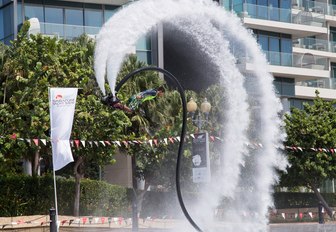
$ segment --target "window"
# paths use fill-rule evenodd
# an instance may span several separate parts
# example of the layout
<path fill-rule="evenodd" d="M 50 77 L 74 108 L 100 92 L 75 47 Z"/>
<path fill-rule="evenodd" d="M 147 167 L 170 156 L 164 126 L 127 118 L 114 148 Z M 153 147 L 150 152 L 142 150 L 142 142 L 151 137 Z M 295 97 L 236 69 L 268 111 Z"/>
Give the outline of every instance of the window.
<path fill-rule="evenodd" d="M 83 26 L 83 10 L 81 9 L 65 9 L 65 23 L 71 25 L 78 25 Z"/>
<path fill-rule="evenodd" d="M 5 44 L 9 44 L 10 40 L 13 39 L 14 35 L 14 31 L 13 14 L 13 4 L 10 4 L 0 9 L 0 24 L 2 24 L 0 27 L 0 40 L 2 40 Z"/>
<path fill-rule="evenodd" d="M 83 22 L 83 10 L 81 9 L 67 9 L 66 7 L 65 12 L 65 33 L 64 37 L 67 39 L 71 39 L 77 37 L 78 37 L 84 33 Z"/>
<path fill-rule="evenodd" d="M 334 42 L 336 42 L 336 27 L 330 27 L 330 40 Z"/>
<path fill-rule="evenodd" d="M 45 34 L 52 35 L 56 35 L 62 37 L 64 36 L 64 28 L 63 23 L 64 25 L 63 14 L 63 9 L 54 7 L 45 7 L 45 21 L 46 23 L 44 29 Z"/>
<path fill-rule="evenodd" d="M 336 78 L 336 63 L 332 63 L 330 64 L 331 66 L 331 78 Z"/>
<path fill-rule="evenodd" d="M 38 18 L 39 22 L 44 22 L 43 6 L 42 8 L 42 6 L 27 4 L 25 4 L 24 8 L 25 20 L 27 20 L 31 18 Z"/>
<path fill-rule="evenodd" d="M 282 96 L 295 96 L 295 83 L 294 79 L 288 78 L 275 77 L 274 82 L 273 81 L 277 94 L 278 94 Z"/>
<path fill-rule="evenodd" d="M 103 22 L 103 15 L 102 10 L 90 9 L 85 9 L 84 13 L 85 25 L 86 26 L 97 27 L 101 27 Z"/>
<path fill-rule="evenodd" d="M 274 65 L 278 65 L 282 64 L 280 62 L 280 38 L 278 37 L 269 37 L 269 47 L 270 55 L 269 59 L 271 64 Z"/>
<path fill-rule="evenodd" d="M 119 7 L 109 6 L 105 6 L 104 15 L 104 22 L 108 21 L 109 19 L 110 18 L 117 12 L 118 8 Z"/>
<path fill-rule="evenodd" d="M 0 8 L 0 23 L 1 21 L 0 26 L 0 40 L 1 40 L 5 37 L 4 34 L 4 23 L 2 22 L 6 21 L 4 19 L 3 13 L 3 9 Z"/>
<path fill-rule="evenodd" d="M 54 7 L 45 7 L 45 22 L 48 23 L 62 24 L 64 23 L 63 18 L 63 9 Z"/>
<path fill-rule="evenodd" d="M 290 66 L 292 65 L 292 40 L 290 35 L 277 33 L 258 30 L 255 30 L 254 33 L 256 35 L 258 43 L 259 43 L 263 51 L 266 53 L 268 61 L 273 65 L 277 65 Z"/>
<path fill-rule="evenodd" d="M 136 53 L 139 60 L 144 62 L 148 64 L 151 64 L 151 41 L 150 36 L 147 35 L 140 38 L 137 42 L 136 49 Z"/>
<path fill-rule="evenodd" d="M 17 20 L 18 25 L 22 24 L 23 23 L 22 8 L 22 3 L 18 1 L 17 6 L 17 18 L 18 22 Z"/>

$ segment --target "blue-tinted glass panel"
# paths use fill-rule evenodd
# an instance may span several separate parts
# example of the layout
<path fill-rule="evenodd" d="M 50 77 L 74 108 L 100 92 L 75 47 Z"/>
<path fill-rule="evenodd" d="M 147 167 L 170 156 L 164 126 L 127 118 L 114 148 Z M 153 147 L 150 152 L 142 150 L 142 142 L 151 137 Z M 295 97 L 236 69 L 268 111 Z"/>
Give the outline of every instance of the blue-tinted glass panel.
<path fill-rule="evenodd" d="M 0 9 L 0 39 L 1 41 L 4 37 L 4 20 L 3 13 L 3 9 Z"/>
<path fill-rule="evenodd" d="M 258 4 L 257 13 L 257 18 L 264 19 L 268 19 L 269 10 L 268 7 L 267 0 L 259 0 L 257 6 Z"/>
<path fill-rule="evenodd" d="M 270 55 L 269 60 L 272 65 L 280 65 L 280 39 L 275 37 L 269 37 L 269 47 Z"/>
<path fill-rule="evenodd" d="M 45 22 L 48 23 L 62 24 L 64 23 L 63 18 L 63 9 L 54 7 L 45 7 Z"/>
<path fill-rule="evenodd" d="M 292 40 L 290 39 L 281 38 L 281 52 L 290 53 L 292 53 Z"/>
<path fill-rule="evenodd" d="M 104 13 L 104 22 L 108 21 L 110 17 L 111 18 L 117 11 L 117 8 L 113 9 L 105 10 Z"/>
<path fill-rule="evenodd" d="M 85 26 L 100 27 L 102 26 L 103 17 L 102 10 L 97 10 L 85 9 L 84 14 L 85 22 Z"/>
<path fill-rule="evenodd" d="M 250 4 L 257 4 L 257 0 L 247 0 L 246 2 Z"/>
<path fill-rule="evenodd" d="M 262 50 L 267 51 L 269 50 L 268 37 L 264 35 L 259 35 L 258 37 L 258 41 L 261 46 Z"/>
<path fill-rule="evenodd" d="M 269 37 L 269 50 L 272 51 L 276 52 L 280 52 L 280 38 L 274 37 Z"/>
<path fill-rule="evenodd" d="M 137 56 L 138 60 L 139 60 L 148 64 L 151 64 L 152 63 L 151 58 L 151 52 L 145 51 L 138 51 L 136 52 Z"/>
<path fill-rule="evenodd" d="M 227 10 L 231 10 L 232 1 L 231 3 L 231 1 L 233 0 L 226 0 L 222 1 L 222 3 L 223 7 Z"/>
<path fill-rule="evenodd" d="M 37 19 L 41 22 L 45 22 L 44 21 L 43 7 L 41 6 L 26 4 L 25 3 L 24 12 L 25 16 L 25 20 L 27 20 L 31 18 L 39 18 Z"/>
<path fill-rule="evenodd" d="M 142 36 L 137 42 L 136 49 L 139 50 L 151 50 L 151 41 L 149 36 Z"/>
<path fill-rule="evenodd" d="M 291 9 L 291 0 L 281 0 L 280 3 L 280 8 L 287 9 Z"/>
<path fill-rule="evenodd" d="M 13 4 L 10 4 L 3 8 L 2 7 L 3 23 L 3 37 L 1 38 L 5 38 L 5 43 L 7 43 L 8 45 L 8 41 L 9 39 L 13 39 L 14 30 L 13 15 Z"/>
<path fill-rule="evenodd" d="M 17 21 L 18 19 L 17 23 L 19 24 L 22 24 L 23 23 L 22 8 L 22 3 L 18 2 L 17 7 Z"/>
<path fill-rule="evenodd" d="M 81 9 L 65 9 L 65 23 L 67 24 L 74 25 L 78 25 L 83 26 L 83 10 Z"/>
<path fill-rule="evenodd" d="M 78 37 L 84 33 L 83 22 L 84 24 L 83 15 L 83 10 L 81 9 L 65 9 L 65 26 L 64 37 L 67 39 L 71 39 L 77 37 Z"/>
<path fill-rule="evenodd" d="M 293 79 L 289 78 L 283 78 L 275 77 L 273 84 L 274 84 L 277 94 L 284 96 L 295 96 L 295 83 Z"/>
<path fill-rule="evenodd" d="M 281 64 L 284 66 L 292 66 L 292 40 L 283 38 L 281 40 Z"/>
<path fill-rule="evenodd" d="M 63 9 L 54 7 L 45 7 L 45 19 L 46 23 L 44 26 L 44 33 L 50 35 L 56 35 L 62 37 L 64 36 L 64 28 L 63 23 L 64 25 Z"/>
<path fill-rule="evenodd" d="M 280 12 L 278 0 L 270 0 L 269 5 L 269 17 L 271 20 L 278 21 L 280 20 Z"/>
<path fill-rule="evenodd" d="M 244 0 L 233 0 L 232 7 L 234 11 L 238 14 L 242 12 L 243 10 L 243 6 Z"/>

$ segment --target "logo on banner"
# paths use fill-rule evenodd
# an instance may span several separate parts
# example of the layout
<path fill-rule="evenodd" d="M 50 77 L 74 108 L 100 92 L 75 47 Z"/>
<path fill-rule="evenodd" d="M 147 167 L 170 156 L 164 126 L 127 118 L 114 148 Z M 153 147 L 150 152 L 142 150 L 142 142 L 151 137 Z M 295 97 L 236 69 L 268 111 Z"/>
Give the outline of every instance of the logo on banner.
<path fill-rule="evenodd" d="M 70 106 L 74 104 L 75 104 L 75 99 L 73 98 L 66 99 L 66 97 L 64 100 L 63 95 L 59 94 L 56 94 L 55 99 L 52 99 L 52 105 L 57 107 Z"/>

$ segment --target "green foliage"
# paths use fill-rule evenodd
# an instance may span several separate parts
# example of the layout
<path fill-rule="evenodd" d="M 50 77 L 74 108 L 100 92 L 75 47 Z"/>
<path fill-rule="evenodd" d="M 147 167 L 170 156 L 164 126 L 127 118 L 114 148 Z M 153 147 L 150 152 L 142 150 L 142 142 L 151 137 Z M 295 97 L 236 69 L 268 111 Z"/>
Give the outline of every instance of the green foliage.
<path fill-rule="evenodd" d="M 288 158 L 290 165 L 287 169 L 287 174 L 282 175 L 282 185 L 289 186 L 305 186 L 311 189 L 319 188 L 321 183 L 328 178 L 336 178 L 336 156 L 324 151 L 315 151 L 309 148 L 334 148 L 336 145 L 336 109 L 335 107 L 336 101 L 327 101 L 320 98 L 317 92 L 317 96 L 312 105 L 305 104 L 303 110 L 293 108 L 290 114 L 286 115 L 285 121 L 286 125 L 287 138 L 286 145 L 305 148 L 303 152 L 298 150 L 296 151 L 288 151 Z"/>
<path fill-rule="evenodd" d="M 313 193 L 290 192 L 289 192 L 277 192 L 273 194 L 275 207 L 277 209 L 302 208 L 316 208 L 318 205 L 318 201 Z M 332 193 L 324 193 L 323 196 L 329 204 L 330 206 L 335 207 L 336 205 L 336 194 Z"/>
<path fill-rule="evenodd" d="M 50 130 L 48 87 L 79 87 L 79 93 L 77 100 L 72 135 L 72 139 L 97 140 L 123 139 L 123 129 L 131 125 L 129 119 L 121 112 L 112 111 L 101 103 L 98 88 L 94 78 L 93 63 L 94 41 L 84 35 L 73 41 L 58 40 L 40 35 L 27 36 L 29 22 L 25 22 L 17 38 L 6 51 L 6 58 L 1 70 L 0 81 L 0 99 L 4 102 L 0 106 L 0 135 L 6 136 L 0 139 L 0 173 L 17 172 L 15 164 L 23 157 L 32 161 L 35 153 L 39 151 L 47 160 L 51 152 L 49 148 L 39 148 L 35 146 L 31 146 L 23 141 L 18 141 L 10 138 L 14 133 L 17 138 L 31 138 L 48 139 Z M 94 149 L 84 148 L 74 151 L 75 160 L 82 156 L 84 164 L 93 160 L 99 164 L 110 163 L 113 159 L 114 149 L 101 147 Z"/>
<path fill-rule="evenodd" d="M 0 217 L 18 216 L 20 215 L 49 214 L 49 209 L 54 206 L 54 197 L 53 180 L 52 176 L 34 177 L 17 175 L 8 177 L 0 177 L 0 186 L 6 186 L 6 188 L 0 188 Z M 111 185 L 104 182 L 83 179 L 81 183 L 81 208 L 80 215 L 105 216 L 121 216 L 126 215 L 129 204 L 127 196 L 127 190 L 123 187 Z M 74 179 L 57 178 L 57 184 L 58 206 L 59 214 L 64 215 L 72 215 L 74 196 L 74 187 L 75 183 Z"/>

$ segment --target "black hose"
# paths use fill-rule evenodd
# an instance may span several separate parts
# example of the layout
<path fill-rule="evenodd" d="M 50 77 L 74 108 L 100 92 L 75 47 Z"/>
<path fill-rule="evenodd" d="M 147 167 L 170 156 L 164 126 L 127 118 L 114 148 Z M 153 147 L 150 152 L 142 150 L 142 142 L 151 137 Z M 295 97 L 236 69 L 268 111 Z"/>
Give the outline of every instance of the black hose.
<path fill-rule="evenodd" d="M 183 114 L 182 128 L 181 133 L 179 146 L 177 159 L 176 170 L 176 189 L 179 203 L 184 214 L 187 219 L 190 223 L 197 231 L 202 232 L 202 231 L 199 227 L 193 220 L 189 214 L 185 206 L 181 192 L 180 181 L 180 166 L 184 143 L 185 139 L 187 120 L 187 116 L 186 99 L 183 88 L 177 78 L 170 73 L 166 70 L 161 68 L 152 66 L 140 68 L 126 75 L 117 85 L 115 89 L 116 94 L 125 83 L 129 79 L 135 75 L 143 71 L 155 71 L 163 73 L 167 77 L 175 84 L 178 90 L 181 97 L 182 102 Z"/>

